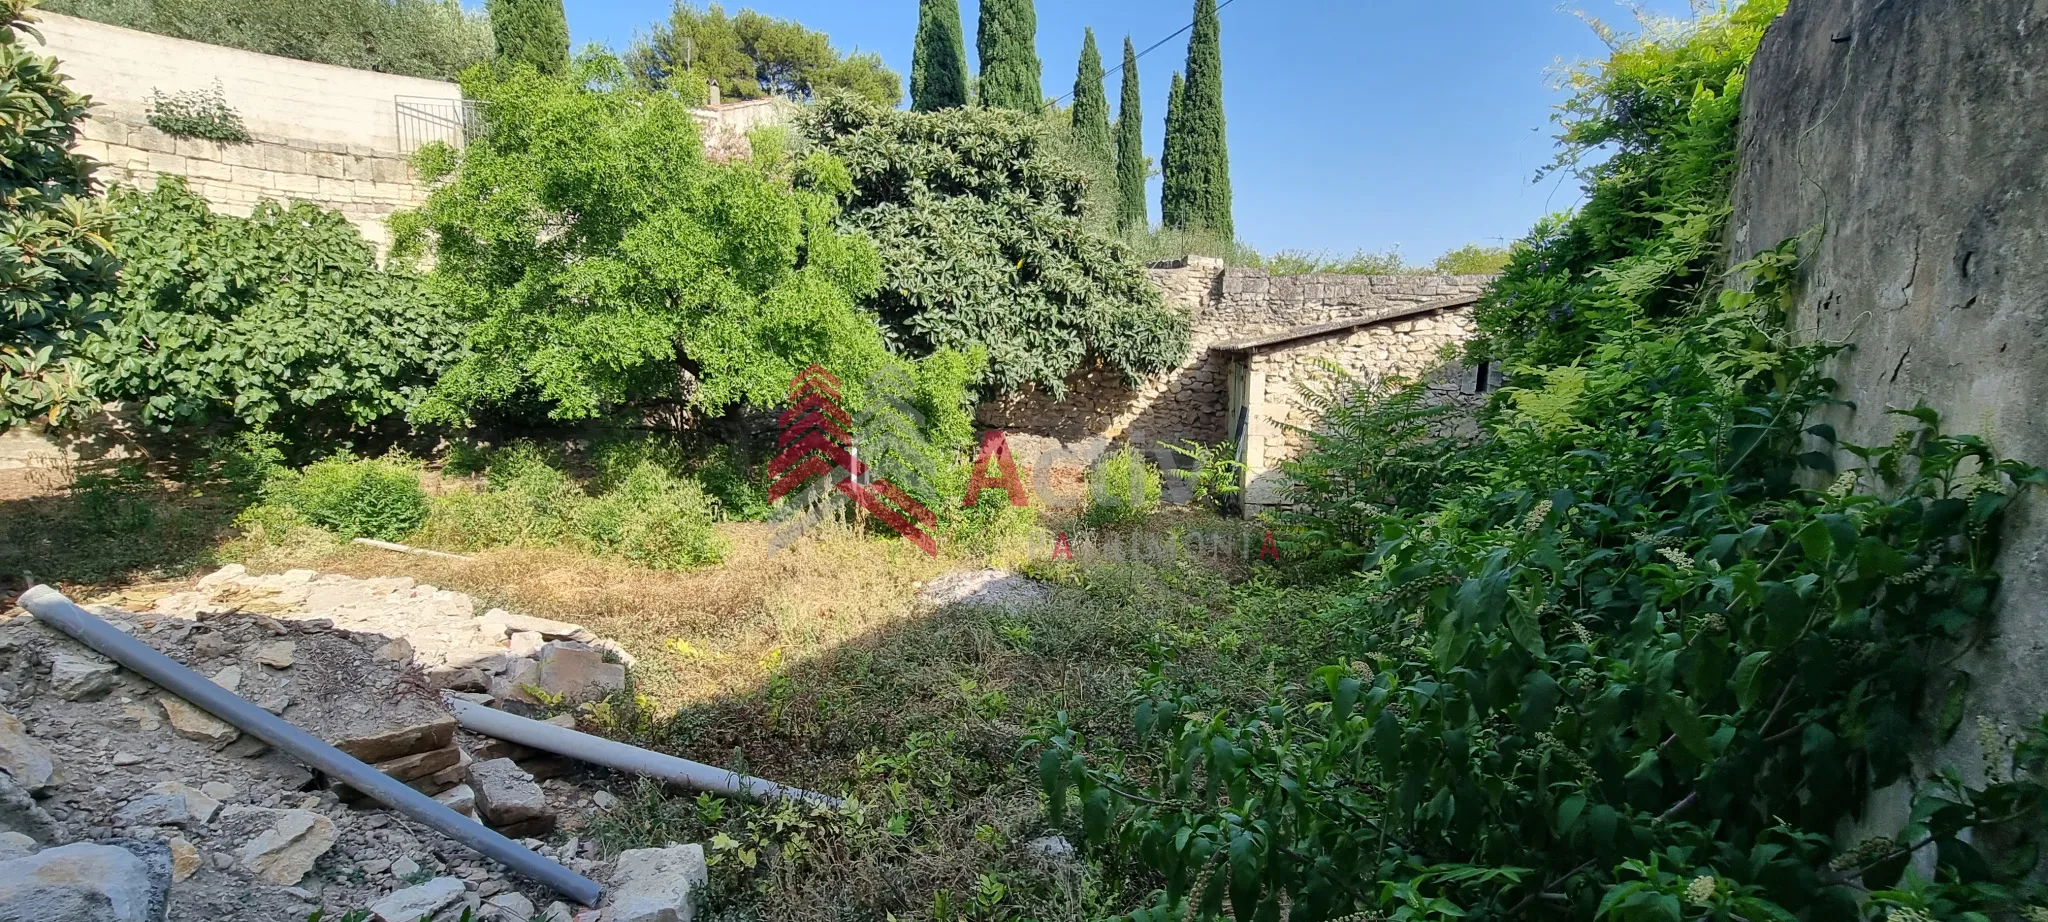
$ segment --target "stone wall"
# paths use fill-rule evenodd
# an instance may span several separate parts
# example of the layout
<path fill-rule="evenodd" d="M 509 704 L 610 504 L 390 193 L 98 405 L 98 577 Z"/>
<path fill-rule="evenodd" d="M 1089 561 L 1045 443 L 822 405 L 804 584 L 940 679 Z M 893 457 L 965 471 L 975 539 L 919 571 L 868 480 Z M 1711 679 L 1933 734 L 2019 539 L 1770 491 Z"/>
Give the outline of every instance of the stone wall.
<path fill-rule="evenodd" d="M 1888 442 L 1900 419 L 1885 412 L 1925 402 L 1942 413 L 1951 431 L 1984 433 L 2003 455 L 2048 465 L 2048 419 L 2040 408 L 2048 389 L 2048 137 L 2039 114 L 2048 110 L 2048 4 L 2037 0 L 1794 0 L 1787 14 L 1771 26 L 1749 71 L 1743 99 L 1741 158 L 1731 235 L 1738 258 L 1820 227 L 1823 233 L 1807 247 L 1795 324 L 1804 337 L 1854 343 L 1831 371 L 1854 406 L 1838 409 L 1832 421 L 1843 439 L 1867 445 Z M 1950 744 L 1927 759 L 1981 780 L 1978 717 L 2013 730 L 2039 721 L 2048 699 L 2048 512 L 2039 493 L 2016 507 L 2005 538 L 1998 636 L 1961 664 L 1973 674 L 1974 709 Z M 1891 834 L 1899 828 L 1905 797 L 1880 796 L 1872 828 Z"/>
<path fill-rule="evenodd" d="M 1232 421 L 1227 419 L 1232 355 L 1214 350 L 1216 345 L 1315 324 L 1374 317 L 1403 308 L 1481 291 L 1492 276 L 1371 276 L 1349 275 L 1273 276 L 1262 270 L 1226 269 L 1218 259 L 1194 258 L 1154 265 L 1148 272 L 1171 306 L 1187 311 L 1191 324 L 1191 350 L 1182 365 L 1135 387 L 1125 386 L 1113 370 L 1086 369 L 1069 378 L 1067 398 L 1057 401 L 1035 388 L 982 406 L 977 417 L 983 426 L 1007 430 L 1014 452 L 1027 460 L 1045 452 L 1060 451 L 1078 465 L 1091 461 L 1114 442 L 1151 450 L 1166 442 L 1218 443 L 1233 438 Z M 1353 333 L 1341 343 L 1316 342 L 1303 346 L 1337 358 L 1348 368 L 1363 374 L 1416 374 L 1430 366 L 1443 343 L 1462 340 L 1468 329 L 1462 320 L 1419 319 Z M 1296 384 L 1305 383 L 1308 360 L 1278 355 L 1259 357 L 1259 371 L 1275 374 L 1247 428 L 1259 440 L 1272 439 L 1276 458 L 1285 450 L 1282 421 L 1302 418 L 1294 405 Z M 1156 462 L 1171 465 L 1174 456 L 1160 449 L 1151 453 Z"/>
<path fill-rule="evenodd" d="M 1319 323 L 1375 316 L 1392 309 L 1480 291 L 1491 276 L 1369 276 L 1321 275 L 1273 277 L 1262 270 L 1225 269 L 1219 261 L 1195 257 L 1152 267 L 1149 274 L 1165 293 L 1168 304 L 1188 312 L 1191 323 L 1191 350 L 1180 366 L 1135 387 L 1126 387 L 1114 371 L 1086 369 L 1069 378 L 1067 399 L 1056 401 L 1035 388 L 983 405 L 978 415 L 982 425 L 1065 443 L 1125 441 L 1142 446 L 1185 439 L 1210 444 L 1227 439 L 1227 358 L 1211 350 L 1217 344 Z"/>

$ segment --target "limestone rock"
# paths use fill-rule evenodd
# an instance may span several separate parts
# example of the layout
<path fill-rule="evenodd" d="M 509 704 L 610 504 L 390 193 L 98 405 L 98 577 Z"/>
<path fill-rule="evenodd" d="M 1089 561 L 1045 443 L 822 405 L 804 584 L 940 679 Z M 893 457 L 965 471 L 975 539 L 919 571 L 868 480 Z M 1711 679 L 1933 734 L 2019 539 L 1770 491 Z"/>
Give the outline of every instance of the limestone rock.
<path fill-rule="evenodd" d="M 114 686 L 119 670 L 115 664 L 97 656 L 59 649 L 51 658 L 51 688 L 61 698 L 72 701 L 88 700 L 104 696 Z"/>
<path fill-rule="evenodd" d="M 275 641 L 256 648 L 252 654 L 252 659 L 260 665 L 280 669 L 288 668 L 293 664 L 296 651 L 296 643 L 289 641 Z"/>
<path fill-rule="evenodd" d="M 0 862 L 8 861 L 34 854 L 39 850 L 38 842 L 23 833 L 12 831 L 0 832 Z"/>
<path fill-rule="evenodd" d="M 189 841 L 181 836 L 168 840 L 167 844 L 170 852 L 172 864 L 172 879 L 174 883 L 183 882 L 195 874 L 202 865 L 203 857 L 197 848 Z"/>
<path fill-rule="evenodd" d="M 239 730 L 177 697 L 166 694 L 157 698 L 173 731 L 181 737 L 210 744 L 217 748 L 225 746 L 239 737 Z"/>
<path fill-rule="evenodd" d="M 456 723 L 452 716 L 443 715 L 424 722 L 364 736 L 350 737 L 331 741 L 336 748 L 360 760 L 373 763 L 388 761 L 405 755 L 448 747 L 453 739 Z"/>
<path fill-rule="evenodd" d="M 611 879 L 610 900 L 601 917 L 604 922 L 691 922 L 694 911 L 694 892 L 708 882 L 708 869 L 701 844 L 686 844 L 657 849 L 639 849 L 623 852 L 619 857 Z"/>
<path fill-rule="evenodd" d="M 540 703 L 527 690 L 528 686 L 539 687 L 540 679 L 539 664 L 533 659 L 520 658 L 511 661 L 505 672 L 491 679 L 488 690 L 492 698 L 499 701 L 514 701 L 531 704 Z"/>
<path fill-rule="evenodd" d="M 480 816 L 490 825 L 503 826 L 535 819 L 543 815 L 547 807 L 545 795 L 537 783 L 509 759 L 494 759 L 475 763 L 471 766 L 469 783 L 475 792 L 476 804 Z"/>
<path fill-rule="evenodd" d="M 312 868 L 316 860 L 335 844 L 337 832 L 333 822 L 325 816 L 305 810 L 278 811 L 278 819 L 272 827 L 246 844 L 241 851 L 241 862 L 263 881 L 281 886 L 295 886 Z"/>
<path fill-rule="evenodd" d="M 463 880 L 452 877 L 441 877 L 417 886 L 394 892 L 370 906 L 371 918 L 380 922 L 419 922 L 461 898 L 465 891 Z"/>
<path fill-rule="evenodd" d="M 474 817 L 476 813 L 475 792 L 471 786 L 464 783 L 434 797 L 437 802 L 462 815 Z"/>
<path fill-rule="evenodd" d="M 135 851 L 115 845 L 78 843 L 44 850 L 34 855 L 0 863 L 0 922 L 159 922 L 167 898 L 169 871 L 160 877 L 152 873 L 151 862 Z"/>
<path fill-rule="evenodd" d="M 536 913 L 536 908 L 530 900 L 515 890 L 493 896 L 485 902 L 483 919 L 487 922 L 531 922 Z"/>
<path fill-rule="evenodd" d="M 5 711 L 0 709 L 0 770 L 12 778 L 21 787 L 34 794 L 54 785 L 57 774 L 52 756 L 47 748 L 28 735 L 21 721 Z"/>
<path fill-rule="evenodd" d="M 624 687 L 626 675 L 624 666 L 606 662 L 601 652 L 589 645 L 570 641 L 553 641 L 543 645 L 538 659 L 540 687 L 551 695 L 556 695 L 571 703 L 580 703 L 599 699 Z"/>
<path fill-rule="evenodd" d="M 148 794 L 133 799 L 114 815 L 114 824 L 121 826 L 203 825 L 210 822 L 221 806 L 219 802 L 178 782 L 165 782 Z M 164 788 L 183 789 L 169 791 Z"/>
<path fill-rule="evenodd" d="M 537 657 L 546 642 L 545 636 L 537 632 L 527 631 L 519 631 L 511 634 L 508 642 L 510 655 L 517 657 Z"/>
<path fill-rule="evenodd" d="M 414 651 L 413 646 L 407 639 L 402 637 L 392 639 L 378 648 L 373 655 L 373 659 L 378 662 L 396 662 L 400 663 L 410 660 L 413 656 Z"/>
<path fill-rule="evenodd" d="M 538 633 L 549 639 L 561 639 L 586 642 L 597 640 L 597 635 L 578 625 L 530 616 L 513 614 L 501 609 L 491 609 L 481 617 L 481 623 L 502 625 L 506 632 L 531 632 Z"/>
<path fill-rule="evenodd" d="M 23 834 L 37 842 L 48 843 L 61 839 L 61 830 L 54 819 L 34 800 L 27 788 L 17 783 L 8 774 L 0 773 L 0 831 Z"/>
<path fill-rule="evenodd" d="M 238 692 L 243 678 L 243 671 L 239 666 L 231 665 L 222 669 L 210 679 L 213 683 L 231 692 Z"/>

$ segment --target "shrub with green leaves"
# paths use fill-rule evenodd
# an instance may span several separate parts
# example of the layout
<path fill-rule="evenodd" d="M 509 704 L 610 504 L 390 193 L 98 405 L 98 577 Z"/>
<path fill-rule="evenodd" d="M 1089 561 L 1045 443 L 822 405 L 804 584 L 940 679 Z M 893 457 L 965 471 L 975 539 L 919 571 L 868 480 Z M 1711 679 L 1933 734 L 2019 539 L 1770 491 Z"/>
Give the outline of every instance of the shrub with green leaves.
<path fill-rule="evenodd" d="M 1104 456 L 1090 471 L 1088 497 L 1082 515 L 1083 523 L 1095 527 L 1137 524 L 1158 510 L 1163 493 L 1163 481 L 1157 468 L 1134 447 L 1127 445 Z"/>
<path fill-rule="evenodd" d="M 1135 695 L 1136 751 L 1117 751 L 1063 720 L 1044 730 L 1040 767 L 1056 824 L 1073 829 L 1103 859 L 1163 882 L 1132 919 L 1443 918 L 1672 920 L 2028 918 L 2048 894 L 2034 874 L 2048 825 L 2048 727 L 1983 725 L 1983 772 L 1915 772 L 1913 754 L 1960 731 L 1972 682 L 1956 661 L 1988 636 L 1994 614 L 1999 525 L 2015 496 L 2048 482 L 2048 471 L 1999 457 L 1981 438 L 1944 432 L 1931 410 L 1902 411 L 1899 438 L 1884 446 L 1847 446 L 1815 415 L 1836 400 L 1824 365 L 1840 346 L 1799 342 L 1786 326 L 1797 285 L 1798 240 L 1727 271 L 1719 265 L 1741 71 L 1782 0 L 1758 1 L 1616 46 L 1614 57 L 1582 75 L 1570 114 L 1625 131 L 1624 167 L 1592 169 L 1588 208 L 1545 229 L 1546 238 L 1515 257 L 1481 321 L 1482 349 L 1513 372 L 1474 442 L 1447 441 L 1409 392 L 1353 389 L 1336 402 L 1336 426 L 1293 471 L 1320 479 L 1302 484 L 1292 552 L 1342 540 L 1352 574 L 1323 584 L 1335 600 L 1305 619 L 1326 665 L 1258 707 L 1222 700 L 1161 662 Z M 1864 814 L 1871 797 L 1891 786 L 1912 805 L 1890 820 Z M 1377 419 L 1394 427 L 1356 451 L 1342 441 Z M 1571 120 L 1568 144 L 1615 137 Z M 1870 839 L 1838 839 L 1860 819 L 1878 824 Z M 1559 329 L 1526 337 L 1561 309 Z"/>
<path fill-rule="evenodd" d="M 1187 351 L 1187 317 L 1165 305 L 1159 292 L 1120 243 L 1087 227 L 1085 178 L 1068 160 L 1069 141 L 1040 115 L 969 107 L 924 113 L 898 112 L 839 97 L 824 101 L 807 112 L 802 129 L 813 142 L 845 162 L 851 177 L 851 194 L 842 224 L 872 236 L 882 254 L 883 277 L 872 302 L 898 347 L 918 355 L 948 347 L 965 353 L 979 345 L 989 356 L 989 386 L 1009 391 L 1029 383 L 1063 395 L 1066 376 L 1096 361 L 1133 381 L 1177 365 Z"/>
<path fill-rule="evenodd" d="M 466 10 L 458 0 L 49 0 L 44 4 L 50 11 L 179 38 L 344 67 L 440 79 L 452 79 L 469 66 L 491 60 L 493 45 L 489 19 L 479 10 Z"/>
<path fill-rule="evenodd" d="M 181 91 L 168 94 L 153 89 L 146 109 L 146 119 L 151 126 L 169 135 L 230 143 L 246 143 L 251 137 L 237 110 L 228 104 L 221 84 L 217 80 L 210 89 Z"/>
<path fill-rule="evenodd" d="M 356 459 L 343 456 L 319 461 L 300 471 L 279 475 L 265 489 L 266 502 L 292 510 L 305 521 L 345 538 L 365 537 L 388 541 L 400 541 L 419 529 L 427 521 L 429 502 L 417 470 L 407 464 L 383 459 Z"/>
<path fill-rule="evenodd" d="M 489 132 L 456 155 L 440 149 L 420 164 L 437 187 L 419 212 L 392 219 L 400 253 L 432 252 L 434 285 L 470 322 L 467 355 L 442 376 L 419 418 L 453 424 L 483 413 L 581 420 L 658 402 L 713 415 L 737 404 L 775 405 L 799 370 L 817 363 L 845 380 L 859 380 L 888 356 L 874 321 L 856 306 L 880 281 L 876 252 L 867 238 L 835 229 L 840 199 L 851 191 L 845 168 L 826 156 L 810 155 L 795 163 L 715 165 L 706 160 L 687 103 L 671 94 L 639 90 L 616 59 L 601 54 L 578 61 L 574 81 L 525 72 L 469 74 L 464 91 L 481 104 Z"/>
<path fill-rule="evenodd" d="M 93 298 L 113 287 L 117 263 L 108 240 L 109 216 L 90 196 L 91 160 L 71 153 L 90 100 L 67 87 L 54 58 L 35 53 L 27 46 L 32 0 L 6 0 L 7 22 L 0 29 L 0 140 L 7 152 L 0 164 L 0 298 L 0 431 L 37 416 L 56 420 L 85 391 L 80 352 L 99 330 L 103 317 L 93 306 Z"/>
<path fill-rule="evenodd" d="M 460 326 L 413 274 L 378 267 L 374 250 L 342 214 L 305 203 L 260 202 L 248 218 L 216 213 L 177 176 L 163 176 L 149 193 L 119 187 L 109 196 L 116 213 L 114 238 L 126 262 L 119 288 L 96 305 L 112 318 L 105 336 L 91 350 L 98 394 L 105 399 L 131 401 L 145 424 L 158 429 L 221 423 L 290 434 L 300 445 L 400 421 L 459 352 Z"/>
<path fill-rule="evenodd" d="M 614 486 L 578 510 L 575 520 L 576 542 L 590 553 L 624 559 L 653 569 L 682 570 L 721 561 L 727 546 L 714 530 L 714 505 L 695 481 L 677 477 L 652 462 L 643 462 L 628 470 Z"/>

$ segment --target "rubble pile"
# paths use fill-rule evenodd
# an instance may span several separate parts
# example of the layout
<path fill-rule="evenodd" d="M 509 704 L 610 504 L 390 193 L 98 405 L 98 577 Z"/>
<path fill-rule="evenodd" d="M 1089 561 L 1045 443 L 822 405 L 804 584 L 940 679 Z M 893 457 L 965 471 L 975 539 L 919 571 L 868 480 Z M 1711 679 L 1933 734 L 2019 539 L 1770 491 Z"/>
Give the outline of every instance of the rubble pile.
<path fill-rule="evenodd" d="M 600 786 L 606 777 L 572 761 L 460 731 L 441 699 L 447 693 L 529 714 L 595 700 L 624 686 L 629 655 L 580 626 L 492 609 L 478 614 L 470 597 L 403 579 L 361 579 L 303 571 L 258 576 L 232 565 L 189 585 L 131 591 L 89 608 L 120 630 L 387 775 L 595 880 L 620 879 L 609 908 L 588 913 L 456 842 L 320 776 L 256 739 L 14 609 L 0 617 L 0 922 L 201 922 L 297 922 L 322 909 L 332 917 L 367 908 L 374 922 L 429 922 L 458 919 L 529 921 L 545 910 L 557 921 L 690 919 L 686 894 L 701 881 L 702 864 L 629 852 L 604 862 L 584 828 L 614 798 Z"/>

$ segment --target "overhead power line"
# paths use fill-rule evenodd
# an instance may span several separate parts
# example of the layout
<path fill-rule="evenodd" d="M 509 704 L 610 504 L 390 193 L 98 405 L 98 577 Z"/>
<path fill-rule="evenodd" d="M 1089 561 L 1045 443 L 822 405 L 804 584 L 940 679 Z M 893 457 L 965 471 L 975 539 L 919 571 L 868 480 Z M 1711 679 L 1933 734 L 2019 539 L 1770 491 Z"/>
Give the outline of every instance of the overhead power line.
<path fill-rule="evenodd" d="M 1136 58 L 1141 59 L 1171 41 L 1191 31 L 1196 23 L 1192 22 L 1156 42 L 1137 54 Z M 1048 110 L 1071 98 L 1074 94 L 1070 92 L 1047 103 L 1043 108 Z M 1104 80 L 1121 73 L 1125 66 L 1120 62 L 1118 66 L 1105 72 Z M 1221 11 L 1236 2 L 1236 0 L 1224 0 L 1217 6 L 1217 12 L 1220 16 Z"/>

